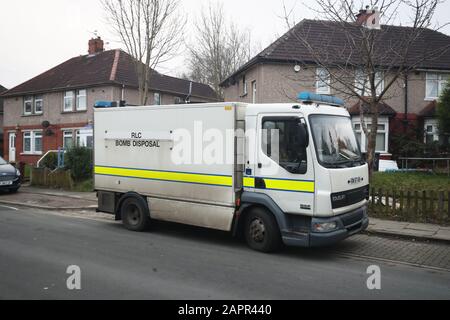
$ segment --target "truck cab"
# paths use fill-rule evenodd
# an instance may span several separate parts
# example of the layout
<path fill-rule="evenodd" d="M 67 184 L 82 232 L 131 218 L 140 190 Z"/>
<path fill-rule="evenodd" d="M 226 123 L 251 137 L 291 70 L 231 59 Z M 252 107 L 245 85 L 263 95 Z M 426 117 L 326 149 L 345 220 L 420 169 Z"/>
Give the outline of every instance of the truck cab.
<path fill-rule="evenodd" d="M 274 216 L 279 227 L 282 240 L 286 245 L 305 246 L 321 246 L 333 244 L 367 228 L 368 224 L 367 207 L 369 188 L 368 166 L 362 158 L 359 145 L 353 130 L 350 117 L 341 100 L 307 93 L 299 94 L 300 104 L 281 104 L 251 105 L 247 107 L 245 121 L 247 131 L 256 132 L 256 142 L 247 145 L 246 163 L 244 173 L 244 191 L 241 197 L 242 204 L 241 213 L 256 203 L 270 211 Z M 253 224 L 253 244 L 257 246 L 257 240 L 266 229 L 263 220 Z"/>

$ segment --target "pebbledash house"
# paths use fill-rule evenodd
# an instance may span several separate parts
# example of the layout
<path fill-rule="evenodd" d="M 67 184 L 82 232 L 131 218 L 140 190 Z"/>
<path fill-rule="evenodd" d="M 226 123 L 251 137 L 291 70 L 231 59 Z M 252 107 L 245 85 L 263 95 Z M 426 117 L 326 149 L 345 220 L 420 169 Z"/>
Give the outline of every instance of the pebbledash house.
<path fill-rule="evenodd" d="M 331 87 L 327 69 L 318 67 L 310 52 L 298 38 L 298 34 L 303 34 L 317 47 L 327 47 L 334 46 L 334 50 L 329 52 L 330 57 L 338 55 L 336 50 L 345 51 L 345 34 L 337 34 L 343 28 L 337 28 L 332 21 L 311 20 L 305 19 L 245 64 L 221 83 L 224 93 L 225 101 L 238 101 L 252 103 L 264 103 L 293 102 L 300 91 L 307 91 L 346 98 Z M 388 91 L 389 98 L 384 101 L 379 111 L 379 123 L 376 144 L 376 151 L 383 158 L 391 158 L 396 151 L 396 147 L 392 137 L 413 127 L 418 136 L 423 133 L 423 142 L 433 142 L 443 138 L 438 131 L 438 122 L 435 115 L 436 102 L 450 76 L 450 50 L 446 50 L 438 57 L 431 60 L 426 59 L 405 77 L 398 80 Z M 411 51 L 418 59 L 427 52 L 450 46 L 450 36 L 426 28 Z M 367 142 L 361 127 L 361 108 L 368 109 L 356 100 L 346 100 L 346 105 L 352 117 L 352 122 L 363 152 L 366 151 Z M 387 29 L 386 34 L 394 39 L 404 33 L 406 27 L 396 26 L 380 26 Z M 377 90 L 382 90 L 390 78 L 389 74 L 380 72 L 377 76 L 381 85 Z M 355 83 L 362 83 L 364 74 L 356 70 L 354 74 Z M 370 119 L 366 118 L 366 124 L 370 124 Z M 354 27 L 359 27 L 356 22 Z"/>
<path fill-rule="evenodd" d="M 38 76 L 3 93 L 4 113 L 4 129 L 5 143 L 3 148 L 5 159 L 14 163 L 35 165 L 47 152 L 78 145 L 91 147 L 93 140 L 93 105 L 100 100 L 116 101 L 123 100 L 130 104 L 138 104 L 139 100 L 137 74 L 135 70 L 133 57 L 121 50 L 104 51 L 103 41 L 99 38 L 89 40 L 89 54 L 75 57 L 49 70 Z M 179 104 L 188 101 L 192 103 L 216 102 L 218 98 L 213 89 L 206 85 L 164 75 L 152 70 L 149 105 Z"/>

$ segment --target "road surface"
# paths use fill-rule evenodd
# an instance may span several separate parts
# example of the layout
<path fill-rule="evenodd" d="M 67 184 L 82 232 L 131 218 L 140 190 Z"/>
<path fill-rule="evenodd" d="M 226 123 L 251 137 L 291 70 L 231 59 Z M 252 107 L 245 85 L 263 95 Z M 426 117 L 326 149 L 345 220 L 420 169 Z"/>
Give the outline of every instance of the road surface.
<path fill-rule="evenodd" d="M 289 248 L 278 254 L 268 255 L 252 251 L 243 243 L 230 237 L 225 233 L 165 223 L 157 223 L 150 232 L 136 233 L 125 230 L 121 224 L 101 215 L 58 213 L 29 209 L 0 206 L 0 299 L 354 299 L 450 299 L 450 246 L 445 244 L 422 243 L 360 235 L 329 249 L 309 249 Z M 72 265 L 79 266 L 81 273 L 81 290 L 68 290 L 67 285 L 67 267 Z M 368 290 L 367 285 L 367 267 L 377 265 L 381 270 L 381 290 Z"/>

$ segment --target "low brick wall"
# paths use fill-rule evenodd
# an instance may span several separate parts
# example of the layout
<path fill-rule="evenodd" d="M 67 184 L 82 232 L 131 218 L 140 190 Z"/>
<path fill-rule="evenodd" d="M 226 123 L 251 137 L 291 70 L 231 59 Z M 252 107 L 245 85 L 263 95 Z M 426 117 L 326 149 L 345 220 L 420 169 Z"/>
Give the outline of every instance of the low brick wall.
<path fill-rule="evenodd" d="M 47 168 L 31 168 L 31 185 L 36 186 L 42 186 L 52 188 L 58 188 L 68 190 L 73 190 L 74 184 L 71 174 L 70 170 L 57 169 L 52 171 Z"/>

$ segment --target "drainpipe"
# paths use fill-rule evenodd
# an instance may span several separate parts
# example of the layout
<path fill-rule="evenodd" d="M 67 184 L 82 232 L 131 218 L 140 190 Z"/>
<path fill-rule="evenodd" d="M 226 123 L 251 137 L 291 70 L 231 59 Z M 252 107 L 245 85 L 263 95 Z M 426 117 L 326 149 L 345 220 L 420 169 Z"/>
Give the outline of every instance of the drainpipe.
<path fill-rule="evenodd" d="M 408 125 L 408 73 L 406 72 L 404 76 L 404 83 L 405 87 L 404 92 L 404 119 L 403 123 L 404 127 L 404 133 L 406 133 Z"/>

